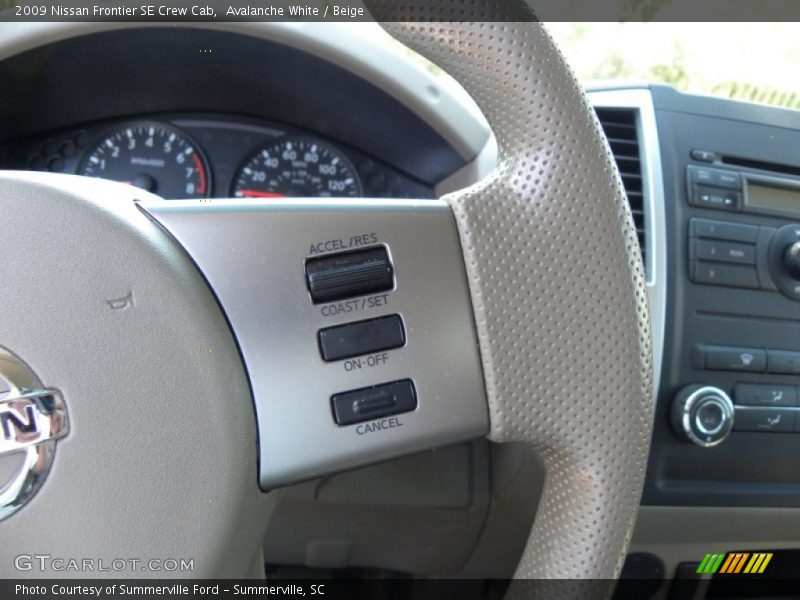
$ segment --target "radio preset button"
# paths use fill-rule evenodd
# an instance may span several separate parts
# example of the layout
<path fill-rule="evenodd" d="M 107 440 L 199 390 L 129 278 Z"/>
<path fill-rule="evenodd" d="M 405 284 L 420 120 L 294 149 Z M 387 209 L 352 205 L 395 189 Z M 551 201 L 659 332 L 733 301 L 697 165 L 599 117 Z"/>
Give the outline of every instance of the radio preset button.
<path fill-rule="evenodd" d="M 753 225 L 749 225 L 705 219 L 693 218 L 690 221 L 690 235 L 701 238 L 709 238 L 737 242 L 756 243 L 758 234 L 758 227 Z"/>
<path fill-rule="evenodd" d="M 745 244 L 708 240 L 696 240 L 696 258 L 702 260 L 750 265 L 755 265 L 755 246 L 751 244 Z"/>
<path fill-rule="evenodd" d="M 694 267 L 692 280 L 697 283 L 753 289 L 760 288 L 756 270 L 752 267 L 712 263 L 708 262 L 695 262 Z"/>
<path fill-rule="evenodd" d="M 705 346 L 704 350 L 705 356 L 705 369 L 714 370 L 751 372 L 762 373 L 766 371 L 767 359 L 767 355 L 765 349 L 720 346 Z"/>

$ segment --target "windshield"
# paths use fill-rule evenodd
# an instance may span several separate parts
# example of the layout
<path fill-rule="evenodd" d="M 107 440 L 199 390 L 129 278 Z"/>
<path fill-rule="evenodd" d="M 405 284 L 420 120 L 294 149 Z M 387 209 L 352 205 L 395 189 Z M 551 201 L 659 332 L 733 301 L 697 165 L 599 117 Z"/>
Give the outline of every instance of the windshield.
<path fill-rule="evenodd" d="M 667 83 L 685 91 L 800 109 L 800 78 L 796 77 L 800 63 L 800 23 L 632 23 L 548 23 L 548 28 L 582 82 L 587 85 L 600 82 L 643 81 Z"/>

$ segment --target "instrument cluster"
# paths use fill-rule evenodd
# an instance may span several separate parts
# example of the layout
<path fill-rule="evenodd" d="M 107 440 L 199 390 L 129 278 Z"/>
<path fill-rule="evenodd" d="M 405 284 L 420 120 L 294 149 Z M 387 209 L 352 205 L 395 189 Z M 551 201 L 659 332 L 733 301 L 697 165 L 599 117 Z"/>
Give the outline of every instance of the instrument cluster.
<path fill-rule="evenodd" d="M 347 145 L 309 132 L 279 124 L 238 117 L 210 115 L 159 115 L 100 123 L 16 141 L 8 147 L 7 168 L 59 172 L 109 179 L 135 186 L 168 199 L 233 198 L 275 199 L 285 197 L 362 197 L 433 198 L 431 186 Z"/>

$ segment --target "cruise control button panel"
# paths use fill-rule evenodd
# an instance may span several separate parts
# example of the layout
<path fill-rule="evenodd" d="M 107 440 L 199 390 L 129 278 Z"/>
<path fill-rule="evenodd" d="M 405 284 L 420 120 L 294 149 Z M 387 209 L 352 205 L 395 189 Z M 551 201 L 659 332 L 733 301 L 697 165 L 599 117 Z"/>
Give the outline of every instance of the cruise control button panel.
<path fill-rule="evenodd" d="M 185 247 L 217 295 L 237 339 L 250 382 L 258 427 L 260 486 L 265 490 L 485 436 L 490 427 L 477 334 L 459 233 L 450 206 L 444 201 L 345 199 L 326 200 L 285 198 L 280 201 L 150 203 L 146 208 Z M 232 242 L 247 249 L 234 261 L 218 248 Z"/>

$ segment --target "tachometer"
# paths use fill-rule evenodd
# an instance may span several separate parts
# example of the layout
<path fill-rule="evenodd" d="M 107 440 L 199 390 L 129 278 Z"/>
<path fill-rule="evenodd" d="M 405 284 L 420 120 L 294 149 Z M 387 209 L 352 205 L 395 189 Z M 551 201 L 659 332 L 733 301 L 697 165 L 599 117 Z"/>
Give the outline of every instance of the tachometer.
<path fill-rule="evenodd" d="M 356 197 L 362 194 L 361 183 L 351 163 L 340 151 L 327 144 L 315 140 L 298 138 L 285 138 L 258 151 L 244 162 L 234 179 L 233 196 L 242 198 L 315 197 Z"/>
<path fill-rule="evenodd" d="M 137 123 L 127 125 L 111 131 L 89 149 L 77 173 L 83 175 L 120 181 L 146 190 L 168 199 L 187 199 L 208 197 L 210 189 L 209 169 L 206 161 L 197 145 L 185 134 L 170 126 L 156 123 Z"/>

